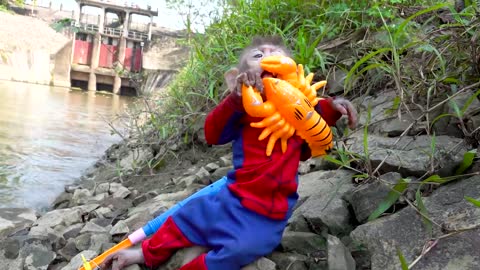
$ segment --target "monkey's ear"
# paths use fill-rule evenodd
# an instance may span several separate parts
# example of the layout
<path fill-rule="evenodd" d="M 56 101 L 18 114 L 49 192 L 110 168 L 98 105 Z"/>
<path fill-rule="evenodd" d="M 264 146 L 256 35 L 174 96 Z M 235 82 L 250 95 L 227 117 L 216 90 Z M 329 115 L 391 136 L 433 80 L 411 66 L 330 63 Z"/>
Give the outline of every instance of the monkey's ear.
<path fill-rule="evenodd" d="M 227 84 L 229 90 L 233 90 L 236 88 L 237 84 L 236 79 L 239 73 L 239 71 L 237 68 L 233 68 L 229 70 L 223 75 Z"/>

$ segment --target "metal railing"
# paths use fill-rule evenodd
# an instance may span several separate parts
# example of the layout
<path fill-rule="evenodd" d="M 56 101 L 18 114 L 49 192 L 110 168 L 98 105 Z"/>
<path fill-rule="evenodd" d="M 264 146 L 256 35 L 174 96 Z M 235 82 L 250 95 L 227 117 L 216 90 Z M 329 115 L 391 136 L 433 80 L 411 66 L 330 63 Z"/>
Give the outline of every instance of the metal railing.
<path fill-rule="evenodd" d="M 122 34 L 123 30 L 121 29 L 106 27 L 104 29 L 104 34 L 114 36 L 120 37 Z"/>
<path fill-rule="evenodd" d="M 95 33 L 99 31 L 99 27 L 95 24 L 91 24 L 74 22 L 73 25 L 77 27 L 80 31 L 90 33 Z M 148 38 L 148 33 L 136 31 L 135 30 L 132 30 L 128 31 L 127 37 L 132 39 L 139 40 L 147 40 Z M 112 36 L 118 37 L 122 36 L 123 30 L 121 29 L 108 27 L 104 27 L 104 34 Z"/>
<path fill-rule="evenodd" d="M 134 31 L 129 31 L 128 33 L 128 37 L 134 39 L 140 40 L 144 40 L 148 39 L 148 34 L 146 33 Z"/>

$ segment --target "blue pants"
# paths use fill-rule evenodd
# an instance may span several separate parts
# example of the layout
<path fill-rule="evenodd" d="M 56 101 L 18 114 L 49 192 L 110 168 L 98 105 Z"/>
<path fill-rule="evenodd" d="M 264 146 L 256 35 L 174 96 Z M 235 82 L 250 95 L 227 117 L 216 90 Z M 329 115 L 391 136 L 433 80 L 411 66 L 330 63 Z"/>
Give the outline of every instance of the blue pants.
<path fill-rule="evenodd" d="M 209 270 L 237 270 L 263 256 L 270 254 L 280 243 L 288 217 L 283 220 L 274 220 L 258 214 L 243 207 L 238 199 L 225 187 L 216 194 L 208 195 L 193 199 L 172 215 L 172 219 L 180 230 L 189 241 L 196 245 L 203 246 L 211 249 L 205 257 L 205 264 Z"/>

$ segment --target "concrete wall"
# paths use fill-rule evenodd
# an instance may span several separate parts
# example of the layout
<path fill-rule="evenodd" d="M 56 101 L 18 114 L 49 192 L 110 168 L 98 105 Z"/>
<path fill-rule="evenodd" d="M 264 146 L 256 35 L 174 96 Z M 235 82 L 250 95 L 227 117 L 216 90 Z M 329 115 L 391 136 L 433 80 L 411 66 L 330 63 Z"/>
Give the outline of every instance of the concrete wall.
<path fill-rule="evenodd" d="M 0 62 L 0 79 L 41 84 L 50 84 L 51 79 L 50 66 L 50 53 L 45 50 L 31 50 L 23 51 L 17 50 L 9 53 L 3 52 Z"/>
<path fill-rule="evenodd" d="M 55 54 L 51 55 L 49 51 L 44 49 L 30 50 L 15 50 L 11 52 L 0 51 L 0 80 L 9 80 L 21 82 L 58 86 L 65 87 L 70 87 L 70 66 L 72 47 L 72 42 L 70 41 Z"/>
<path fill-rule="evenodd" d="M 71 69 L 72 52 L 73 46 L 73 40 L 66 44 L 54 57 L 53 61 L 52 80 L 50 84 L 57 86 L 70 87 L 71 85 L 71 77 L 70 79 Z"/>

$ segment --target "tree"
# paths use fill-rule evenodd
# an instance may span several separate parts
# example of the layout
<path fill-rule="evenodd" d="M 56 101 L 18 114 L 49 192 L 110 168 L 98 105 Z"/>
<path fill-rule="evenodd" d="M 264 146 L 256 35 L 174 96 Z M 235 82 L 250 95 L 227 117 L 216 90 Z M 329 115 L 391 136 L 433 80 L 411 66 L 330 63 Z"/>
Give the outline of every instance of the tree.
<path fill-rule="evenodd" d="M 219 17 L 221 11 L 226 4 L 226 0 L 165 0 L 168 8 L 177 11 L 182 18 L 185 27 L 186 27 L 188 38 L 190 37 L 191 33 L 195 32 L 199 32 L 203 31 L 204 27 L 210 23 L 214 19 Z"/>
<path fill-rule="evenodd" d="M 0 0 L 0 6 L 9 7 L 10 2 L 11 3 L 14 3 L 15 5 L 22 6 L 25 2 L 25 0 Z"/>

